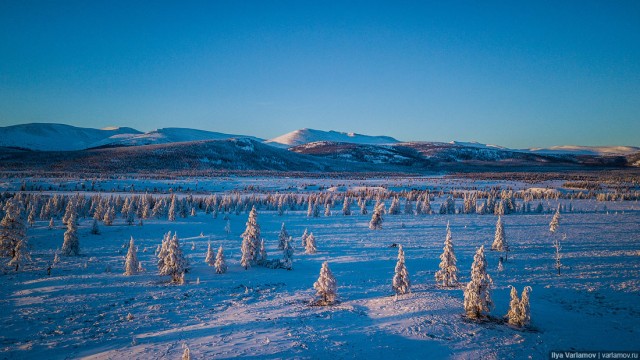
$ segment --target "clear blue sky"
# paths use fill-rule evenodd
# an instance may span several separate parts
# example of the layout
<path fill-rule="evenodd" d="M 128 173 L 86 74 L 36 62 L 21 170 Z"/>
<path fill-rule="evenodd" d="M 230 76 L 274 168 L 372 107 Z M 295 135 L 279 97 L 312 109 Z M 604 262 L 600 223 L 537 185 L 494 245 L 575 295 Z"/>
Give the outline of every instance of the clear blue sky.
<path fill-rule="evenodd" d="M 86 127 L 129 126 L 145 131 L 163 127 L 188 127 L 269 138 L 303 127 L 393 136 L 402 140 L 475 141 L 513 147 L 546 146 L 564 144 L 601 145 L 640 145 L 640 1 L 415 1 L 217 1 L 50 1 L 4 0 L 0 2 L 0 126 L 31 122 L 57 122 Z"/>

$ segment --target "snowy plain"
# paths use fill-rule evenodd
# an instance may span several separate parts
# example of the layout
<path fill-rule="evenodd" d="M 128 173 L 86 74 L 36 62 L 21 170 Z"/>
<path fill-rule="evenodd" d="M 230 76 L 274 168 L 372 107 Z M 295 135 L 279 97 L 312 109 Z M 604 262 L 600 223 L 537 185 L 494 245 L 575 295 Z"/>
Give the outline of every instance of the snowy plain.
<path fill-rule="evenodd" d="M 128 225 L 120 216 L 111 227 L 100 224 L 101 235 L 90 235 L 92 219 L 80 219 L 79 235 L 82 257 L 63 257 L 48 277 L 45 269 L 62 243 L 64 229 L 57 218 L 55 229 L 48 229 L 48 221 L 37 221 L 28 231 L 33 261 L 18 273 L 7 271 L 0 279 L 0 304 L 4 309 L 0 325 L 0 358 L 59 358 L 124 359 L 179 358 L 187 345 L 193 358 L 470 358 L 547 358 L 550 350 L 639 350 L 640 316 L 640 205 L 635 201 L 570 200 L 575 211 L 562 213 L 559 233 L 567 235 L 563 243 L 562 275 L 556 275 L 550 228 L 552 212 L 504 215 L 503 220 L 511 251 L 502 272 L 497 271 L 499 253 L 487 251 L 488 271 L 494 281 L 492 321 L 478 322 L 464 318 L 462 288 L 440 288 L 434 281 L 444 240 L 446 224 L 450 222 L 462 285 L 467 282 L 474 252 L 479 245 L 491 246 L 497 216 L 469 214 L 429 215 L 385 215 L 382 230 L 369 230 L 372 204 L 367 215 L 361 215 L 354 204 L 351 216 L 342 216 L 340 203 L 335 205 L 330 216 L 308 217 L 304 208 L 278 215 L 274 210 L 258 209 L 258 219 L 270 258 L 281 257 L 276 238 L 284 222 L 295 244 L 293 271 L 255 267 L 246 270 L 239 265 L 241 237 L 248 213 L 228 214 L 232 233 L 226 234 L 222 212 L 215 218 L 203 212 L 171 222 L 165 218 L 145 220 L 143 226 Z M 543 189 L 559 187 L 559 182 L 532 184 L 435 178 L 354 180 L 246 178 L 208 180 L 198 179 L 150 182 L 127 179 L 100 182 L 103 195 L 112 191 L 124 194 L 139 191 L 156 189 L 225 193 L 239 190 L 244 196 L 289 191 L 312 192 L 380 188 L 394 189 L 473 186 L 532 187 Z M 184 285 L 173 285 L 158 273 L 154 251 L 167 231 L 176 231 L 192 266 Z M 499 321 L 508 310 L 510 284 L 519 290 L 531 285 L 531 326 L 520 330 Z M 309 306 L 315 294 L 313 287 L 323 261 L 328 261 L 338 283 L 338 304 L 329 307 Z M 403 245 L 412 286 L 411 293 L 394 298 L 391 285 L 397 253 L 394 243 Z M 123 276 L 125 244 L 134 237 L 145 272 L 131 276 Z M 208 241 L 216 248 L 222 244 L 230 271 L 218 275 L 204 261 Z M 317 254 L 304 254 L 299 239 L 306 228 L 316 236 Z M 80 181 L 69 181 L 65 187 L 54 184 L 51 190 L 74 194 Z M 17 191 L 21 181 L 3 180 L 2 190 Z M 543 200 L 545 210 L 557 208 L 557 200 Z M 444 199 L 437 196 L 431 205 L 435 210 Z"/>

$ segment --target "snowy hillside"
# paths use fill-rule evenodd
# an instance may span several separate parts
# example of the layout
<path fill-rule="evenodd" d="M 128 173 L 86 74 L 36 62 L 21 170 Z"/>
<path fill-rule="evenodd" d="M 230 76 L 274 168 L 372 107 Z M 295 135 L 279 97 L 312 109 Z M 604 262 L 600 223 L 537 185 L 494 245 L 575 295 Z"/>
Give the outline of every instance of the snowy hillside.
<path fill-rule="evenodd" d="M 137 134 L 133 136 L 113 137 L 94 144 L 90 147 L 121 146 L 134 146 L 183 142 L 209 140 L 221 140 L 233 138 L 250 138 L 257 141 L 263 141 L 252 136 L 229 134 L 194 129 L 182 128 L 163 128 L 142 134 Z"/>
<path fill-rule="evenodd" d="M 44 123 L 31 123 L 4 127 L 0 127 L 0 146 L 5 147 L 14 147 L 35 150 L 52 151 L 50 150 L 66 151 L 86 149 L 95 143 L 105 141 L 110 138 L 114 138 L 134 136 L 142 133 L 140 131 L 130 128 L 123 127 L 117 128 L 97 129 L 76 127 L 62 124 Z"/>
<path fill-rule="evenodd" d="M 291 132 L 269 140 L 266 142 L 269 143 L 280 144 L 290 146 L 295 146 L 309 143 L 322 141 L 347 143 L 366 144 L 389 144 L 399 142 L 395 139 L 387 136 L 372 136 L 353 133 L 348 133 L 332 131 L 326 131 L 310 129 L 305 128 Z"/>

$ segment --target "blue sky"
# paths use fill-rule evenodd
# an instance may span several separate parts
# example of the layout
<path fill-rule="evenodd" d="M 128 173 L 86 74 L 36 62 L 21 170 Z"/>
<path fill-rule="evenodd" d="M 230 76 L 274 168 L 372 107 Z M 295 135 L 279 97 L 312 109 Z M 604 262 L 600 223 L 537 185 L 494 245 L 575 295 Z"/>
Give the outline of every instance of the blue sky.
<path fill-rule="evenodd" d="M 640 145 L 640 1 L 433 1 L 338 1 L 334 2 L 290 1 L 51 1 L 7 0 L 0 2 L 0 126 L 31 122 L 57 122 L 86 127 L 129 126 L 146 131 L 162 127 L 188 127 L 269 138 L 303 127 L 393 136 L 401 140 L 476 141 L 512 147 L 546 146 L 564 144 L 599 145 Z"/>

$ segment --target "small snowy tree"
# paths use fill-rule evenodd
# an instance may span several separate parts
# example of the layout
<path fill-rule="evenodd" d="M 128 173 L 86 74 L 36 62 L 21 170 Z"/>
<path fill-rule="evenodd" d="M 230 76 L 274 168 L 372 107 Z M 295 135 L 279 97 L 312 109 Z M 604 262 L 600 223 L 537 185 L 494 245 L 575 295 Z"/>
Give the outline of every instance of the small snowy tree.
<path fill-rule="evenodd" d="M 284 248 L 285 242 L 289 239 L 289 235 L 286 229 L 285 224 L 283 221 L 280 232 L 278 236 L 279 241 L 278 248 L 279 250 L 283 250 Z"/>
<path fill-rule="evenodd" d="M 549 230 L 552 234 L 556 232 L 559 225 L 560 215 L 560 207 L 559 205 L 551 221 L 549 226 Z"/>
<path fill-rule="evenodd" d="M 384 204 L 385 203 L 381 202 L 377 204 L 376 204 L 369 224 L 369 228 L 372 230 L 378 230 L 382 228 L 383 217 L 382 215 L 384 212 Z"/>
<path fill-rule="evenodd" d="M 110 206 L 105 212 L 103 219 L 104 224 L 108 226 L 110 226 L 112 225 L 116 215 L 115 216 L 115 211 L 114 207 Z"/>
<path fill-rule="evenodd" d="M 529 325 L 531 319 L 530 316 L 530 307 L 529 292 L 533 289 L 526 285 L 522 292 L 520 303 L 521 326 L 525 326 Z"/>
<path fill-rule="evenodd" d="M 14 197 L 7 200 L 3 207 L 4 215 L 3 219 L 0 222 L 0 256 L 13 258 L 15 255 L 16 247 L 20 241 L 26 239 L 26 227 L 22 215 L 22 203 Z"/>
<path fill-rule="evenodd" d="M 388 211 L 390 215 L 396 215 L 400 213 L 400 206 L 398 197 L 394 197 Z"/>
<path fill-rule="evenodd" d="M 29 251 L 26 237 L 22 238 L 22 239 L 18 240 L 15 246 L 12 259 L 8 263 L 9 266 L 15 266 L 15 271 L 19 271 L 20 266 L 26 262 L 31 261 L 30 251 Z"/>
<path fill-rule="evenodd" d="M 191 360 L 190 354 L 190 350 L 186 344 L 183 344 L 183 348 L 184 348 L 183 354 L 181 360 Z"/>
<path fill-rule="evenodd" d="M 292 237 L 289 237 L 285 242 L 284 248 L 283 251 L 283 258 L 282 263 L 284 268 L 288 270 L 292 270 L 292 266 L 294 250 L 292 246 L 292 241 L 293 241 Z"/>
<path fill-rule="evenodd" d="M 184 256 L 176 233 L 174 233 L 173 237 L 165 236 L 159 256 L 160 257 L 159 264 L 160 275 L 171 276 L 172 283 L 184 284 L 184 275 L 188 268 L 188 262 Z"/>
<path fill-rule="evenodd" d="M 313 233 L 310 233 L 306 239 L 305 253 L 308 254 L 315 254 L 317 251 L 315 239 Z"/>
<path fill-rule="evenodd" d="M 301 246 L 305 248 L 306 248 L 306 243 L 308 236 L 308 230 L 306 227 L 301 238 Z"/>
<path fill-rule="evenodd" d="M 266 251 L 264 239 L 261 239 L 260 243 L 260 247 L 259 254 L 257 262 L 260 264 L 266 264 L 268 256 Z"/>
<path fill-rule="evenodd" d="M 94 219 L 93 222 L 92 227 L 90 233 L 94 235 L 98 235 L 100 234 L 100 230 L 99 229 L 97 220 Z"/>
<path fill-rule="evenodd" d="M 491 291 L 492 280 L 486 271 L 487 264 L 484 252 L 484 246 L 481 246 L 477 251 L 474 257 L 474 261 L 472 265 L 471 274 L 471 280 L 467 285 L 464 292 L 464 308 L 468 317 L 473 318 L 479 318 L 487 314 L 493 306 L 490 289 Z"/>
<path fill-rule="evenodd" d="M 137 251 L 135 246 L 133 237 L 131 237 L 128 250 L 126 257 L 124 270 L 125 269 L 124 275 L 133 275 L 137 273 L 140 266 L 140 264 L 137 258 Z"/>
<path fill-rule="evenodd" d="M 398 250 L 398 260 L 395 269 L 395 274 L 392 281 L 392 287 L 398 296 L 410 292 L 410 284 L 409 275 L 405 263 L 405 257 L 402 245 L 399 245 Z"/>
<path fill-rule="evenodd" d="M 531 287 L 527 286 L 523 289 L 521 299 L 518 298 L 517 290 L 511 285 L 511 295 L 510 308 L 507 314 L 508 323 L 512 325 L 520 327 L 527 326 L 530 322 L 530 315 L 529 292 L 531 291 Z"/>
<path fill-rule="evenodd" d="M 67 230 L 64 234 L 64 239 L 61 251 L 63 256 L 75 256 L 79 255 L 80 251 L 79 244 L 79 240 L 77 234 L 76 214 L 74 210 L 71 214 L 67 223 Z"/>
<path fill-rule="evenodd" d="M 457 260 L 454 251 L 449 223 L 447 222 L 446 236 L 444 244 L 443 252 L 440 256 L 441 261 L 439 265 L 440 270 L 436 272 L 435 277 L 436 281 L 441 282 L 443 286 L 450 287 L 456 285 L 458 281 L 458 275 Z"/>
<path fill-rule="evenodd" d="M 553 246 L 555 250 L 555 267 L 557 271 L 557 275 L 560 276 L 562 267 L 561 260 L 562 257 L 561 252 L 562 247 L 559 239 L 556 237 L 554 240 Z M 566 235 L 563 235 L 563 239 L 561 240 L 566 240 Z"/>
<path fill-rule="evenodd" d="M 225 260 L 225 258 L 223 252 L 223 248 L 224 247 L 220 246 L 217 253 L 216 258 L 214 265 L 215 267 L 216 273 L 221 274 L 225 273 L 227 270 L 227 266 Z"/>
<path fill-rule="evenodd" d="M 53 229 L 55 225 L 53 217 L 51 217 L 49 223 L 48 228 L 49 230 Z"/>
<path fill-rule="evenodd" d="M 168 212 L 168 220 L 173 222 L 174 221 L 176 220 L 176 198 L 174 193 L 171 197 L 171 201 Z"/>
<path fill-rule="evenodd" d="M 496 225 L 496 229 L 495 234 L 494 241 L 492 245 L 491 250 L 505 252 L 505 261 L 507 260 L 508 256 L 509 247 L 507 243 L 503 224 L 500 216 L 499 215 Z"/>
<path fill-rule="evenodd" d="M 209 266 L 214 266 L 215 262 L 215 260 L 211 245 L 211 243 L 209 240 L 205 261 Z"/>
<path fill-rule="evenodd" d="M 349 197 L 345 196 L 342 210 L 343 214 L 343 215 L 347 216 L 351 215 L 351 200 Z"/>
<path fill-rule="evenodd" d="M 316 295 L 320 297 L 320 298 L 317 302 L 318 305 L 330 305 L 334 303 L 336 299 L 337 285 L 335 278 L 328 265 L 328 262 L 325 261 L 322 265 L 320 272 L 320 276 L 313 286 L 316 291 Z"/>
<path fill-rule="evenodd" d="M 243 267 L 248 268 L 256 263 L 258 259 L 258 250 L 260 242 L 260 227 L 257 221 L 257 211 L 254 205 L 251 210 L 247 221 L 245 230 L 241 236 L 243 240 L 241 249 L 242 251 L 242 258 L 241 262 Z"/>
<path fill-rule="evenodd" d="M 511 301 L 510 299 L 509 310 L 507 314 L 508 323 L 512 325 L 520 326 L 521 317 L 521 313 L 520 300 L 517 291 L 515 287 L 510 285 L 509 287 L 511 288 L 510 295 Z"/>

